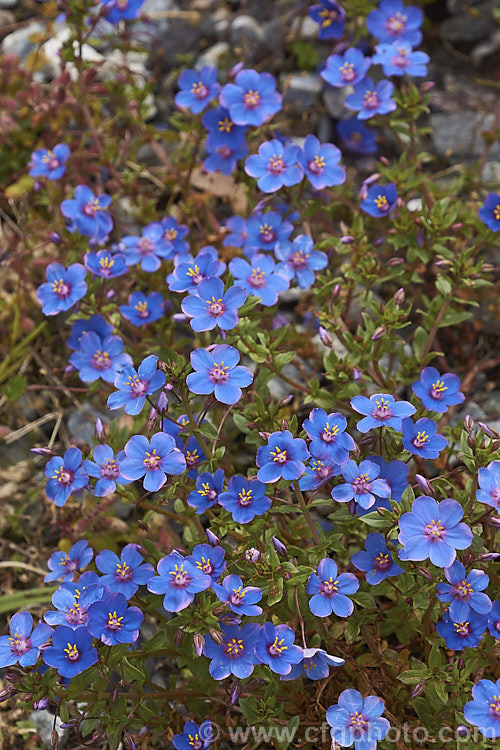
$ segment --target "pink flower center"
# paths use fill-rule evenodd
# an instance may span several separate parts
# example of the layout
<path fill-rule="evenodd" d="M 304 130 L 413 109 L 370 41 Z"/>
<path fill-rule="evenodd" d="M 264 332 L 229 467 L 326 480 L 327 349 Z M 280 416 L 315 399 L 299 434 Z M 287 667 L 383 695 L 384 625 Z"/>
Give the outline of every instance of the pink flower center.
<path fill-rule="evenodd" d="M 355 494 L 360 494 L 370 491 L 371 481 L 367 474 L 361 474 L 356 478 L 352 484 Z"/>
<path fill-rule="evenodd" d="M 365 108 L 371 110 L 376 109 L 379 105 L 380 101 L 378 95 L 376 91 L 367 91 L 364 95 L 363 100 L 363 104 Z"/>
<path fill-rule="evenodd" d="M 389 408 L 389 401 L 385 400 L 383 398 L 375 401 L 376 407 L 372 413 L 372 417 L 383 420 L 390 418 L 392 414 Z"/>
<path fill-rule="evenodd" d="M 448 387 L 444 385 L 444 381 L 440 381 L 439 378 L 432 386 L 430 393 L 431 397 L 438 400 L 442 400 L 445 391 L 448 390 Z"/>
<path fill-rule="evenodd" d="M 357 72 L 354 68 L 354 64 L 346 62 L 339 68 L 340 74 L 341 72 L 341 77 L 344 82 L 352 82 L 357 76 Z"/>
<path fill-rule="evenodd" d="M 229 159 L 233 154 L 234 152 L 235 151 L 226 145 L 219 147 L 215 150 L 218 152 L 222 159 Z"/>
<path fill-rule="evenodd" d="M 228 379 L 228 372 L 229 368 L 223 365 L 223 361 L 219 364 L 215 363 L 213 368 L 209 372 L 209 377 L 214 383 L 219 384 L 227 383 Z"/>
<path fill-rule="evenodd" d="M 243 101 L 245 106 L 249 109 L 254 109 L 259 105 L 261 101 L 261 97 L 258 91 L 250 90 L 244 94 Z"/>
<path fill-rule="evenodd" d="M 146 394 L 148 388 L 149 382 L 140 379 L 138 376 L 139 375 L 129 376 L 126 385 L 130 388 L 131 394 L 135 399 Z"/>
<path fill-rule="evenodd" d="M 265 223 L 259 227 L 260 238 L 262 242 L 267 243 L 276 242 L 277 236 L 276 232 L 273 227 Z"/>
<path fill-rule="evenodd" d="M 252 287 L 256 288 L 260 288 L 264 287 L 266 282 L 265 277 L 265 272 L 258 267 L 253 269 L 251 274 L 248 278 L 248 282 Z"/>
<path fill-rule="evenodd" d="M 240 657 L 243 653 L 245 649 L 244 645 L 242 640 L 233 638 L 224 644 L 224 650 L 226 655 L 234 657 Z"/>
<path fill-rule="evenodd" d="M 302 251 L 293 252 L 288 261 L 289 265 L 295 270 L 300 270 L 304 269 L 307 265 L 307 259 L 310 257 L 309 254 L 305 253 L 301 250 Z"/>
<path fill-rule="evenodd" d="M 108 479 L 115 479 L 119 474 L 119 468 L 114 459 L 106 459 L 104 463 L 102 464 L 101 469 L 101 477 Z"/>
<path fill-rule="evenodd" d="M 150 315 L 150 311 L 148 310 L 147 303 L 146 301 L 142 302 L 138 302 L 135 306 L 136 311 L 137 309 L 138 315 L 139 317 L 144 319 L 149 317 Z"/>
<path fill-rule="evenodd" d="M 253 501 L 252 491 L 251 489 L 245 490 L 247 489 L 242 489 L 238 495 L 238 505 L 244 507 L 250 506 Z"/>
<path fill-rule="evenodd" d="M 148 238 L 143 237 L 138 244 L 137 249 L 141 255 L 151 254 L 154 250 L 154 246 L 152 241 Z"/>
<path fill-rule="evenodd" d="M 320 593 L 326 597 L 330 598 L 338 592 L 338 580 L 334 581 L 332 577 L 330 577 L 329 580 L 323 580 L 320 585 Z"/>
<path fill-rule="evenodd" d="M 123 582 L 127 582 L 131 580 L 133 575 L 133 571 L 131 569 L 126 563 L 117 563 L 116 567 L 115 576 L 118 581 Z"/>
<path fill-rule="evenodd" d="M 182 563 L 179 567 L 178 564 L 174 565 L 174 570 L 169 572 L 172 577 L 171 583 L 173 588 L 180 589 L 186 588 L 189 583 L 190 583 L 191 579 L 188 573 L 184 569 Z"/>
<path fill-rule="evenodd" d="M 396 14 L 388 19 L 386 23 L 386 27 L 387 31 L 396 36 L 401 36 L 406 26 L 407 16 L 403 15 L 401 12 L 397 12 Z"/>
<path fill-rule="evenodd" d="M 111 362 L 109 355 L 106 351 L 97 350 L 92 357 L 91 362 L 93 368 L 102 371 L 110 368 Z"/>
<path fill-rule="evenodd" d="M 115 632 L 121 630 L 123 626 L 123 616 L 118 617 L 116 611 L 108 612 L 108 618 L 105 626 L 107 629 Z"/>
<path fill-rule="evenodd" d="M 374 566 L 375 570 L 382 571 L 386 571 L 391 567 L 392 563 L 391 559 L 389 554 L 380 552 L 374 559 Z"/>
<path fill-rule="evenodd" d="M 209 94 L 209 90 L 207 86 L 201 81 L 192 85 L 191 91 L 197 100 L 201 100 L 205 99 Z"/>
<path fill-rule="evenodd" d="M 98 199 L 94 198 L 90 202 L 83 205 L 82 209 L 82 213 L 86 216 L 93 218 L 100 209 L 99 203 Z"/>
<path fill-rule="evenodd" d="M 219 317 L 225 312 L 226 308 L 223 302 L 222 298 L 216 299 L 212 296 L 212 300 L 208 302 L 208 307 L 207 312 L 214 317 Z"/>
<path fill-rule="evenodd" d="M 439 541 L 445 538 L 445 529 L 443 525 L 440 520 L 436 521 L 434 519 L 426 525 L 424 532 L 427 538 L 431 541 Z"/>
<path fill-rule="evenodd" d="M 52 282 L 52 292 L 58 296 L 59 298 L 64 299 L 70 294 L 72 288 L 70 284 L 66 282 L 62 279 Z"/>
<path fill-rule="evenodd" d="M 157 454 L 155 449 L 151 452 L 146 451 L 146 457 L 142 460 L 147 470 L 154 470 L 158 469 L 161 463 L 162 457 Z"/>
<path fill-rule="evenodd" d="M 473 593 L 473 587 L 464 579 L 462 582 L 453 588 L 453 592 L 456 597 L 462 600 L 466 601 L 470 598 Z"/>
<path fill-rule="evenodd" d="M 31 649 L 31 645 L 29 637 L 27 637 L 20 635 L 17 632 L 13 634 L 13 636 L 8 639 L 11 647 L 11 651 L 18 656 L 21 656 Z"/>
<path fill-rule="evenodd" d="M 308 168 L 310 172 L 316 175 L 321 175 L 325 167 L 325 160 L 323 156 L 316 155 L 308 164 Z"/>
<path fill-rule="evenodd" d="M 280 175 L 285 171 L 286 167 L 284 163 L 281 155 L 274 154 L 270 159 L 269 157 L 268 166 L 268 171 L 273 174 Z"/>

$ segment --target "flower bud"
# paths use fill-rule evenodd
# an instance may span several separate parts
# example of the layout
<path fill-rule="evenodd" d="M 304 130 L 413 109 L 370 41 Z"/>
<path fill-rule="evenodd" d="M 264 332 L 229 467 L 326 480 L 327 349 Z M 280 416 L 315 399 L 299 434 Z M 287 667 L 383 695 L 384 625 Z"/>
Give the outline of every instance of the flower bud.
<path fill-rule="evenodd" d="M 377 440 L 377 436 L 373 434 L 368 434 L 359 439 L 359 445 L 370 445 L 376 442 Z"/>
<path fill-rule="evenodd" d="M 147 424 L 147 428 L 149 432 L 150 431 L 157 425 L 159 416 L 157 411 L 155 408 L 151 408 Z"/>
<path fill-rule="evenodd" d="M 470 729 L 467 726 L 463 725 L 458 725 L 456 729 L 456 734 L 458 737 L 462 737 L 464 738 L 468 737 L 470 733 Z M 459 660 L 463 662 L 463 659 Z"/>
<path fill-rule="evenodd" d="M 272 320 L 271 323 L 271 329 L 276 329 L 281 328 L 289 324 L 290 321 L 288 319 L 285 315 L 279 313 L 279 314 L 275 315 Z"/>
<path fill-rule="evenodd" d="M 280 400 L 280 406 L 284 406 L 289 404 L 293 401 L 294 397 L 293 393 L 285 396 Z"/>
<path fill-rule="evenodd" d="M 394 256 L 396 257 L 391 258 L 387 261 L 387 265 L 392 266 L 396 266 L 401 264 L 405 262 L 405 259 L 400 257 Z"/>
<path fill-rule="evenodd" d="M 183 313 L 175 313 L 172 317 L 175 322 L 178 323 L 184 323 L 188 321 L 190 319 Z"/>
<path fill-rule="evenodd" d="M 282 419 L 281 422 L 281 430 L 286 431 L 284 430 L 288 430 L 288 422 L 284 419 Z"/>
<path fill-rule="evenodd" d="M 426 81 L 419 85 L 419 91 L 422 93 L 427 93 L 431 91 L 436 85 L 436 83 L 432 81 Z"/>
<path fill-rule="evenodd" d="M 218 536 L 211 531 L 210 529 L 206 529 L 206 534 L 208 542 L 213 546 L 216 546 L 220 544 L 220 540 Z"/>
<path fill-rule="evenodd" d="M 340 242 L 344 244 L 350 244 L 355 241 L 355 237 L 351 235 L 345 235 L 340 238 Z"/>
<path fill-rule="evenodd" d="M 355 442 L 355 445 L 352 451 L 355 457 L 358 458 L 361 456 L 361 451 L 358 445 Z"/>
<path fill-rule="evenodd" d="M 116 291 L 113 289 L 109 289 L 106 293 L 106 299 L 110 300 L 114 298 L 116 294 Z"/>
<path fill-rule="evenodd" d="M 410 697 L 414 698 L 421 694 L 423 691 L 425 687 L 426 681 L 424 680 L 416 685 L 413 690 Z"/>
<path fill-rule="evenodd" d="M 356 381 L 362 378 L 363 374 L 363 373 L 359 368 L 355 367 L 354 366 L 352 373 L 353 379 Z"/>
<path fill-rule="evenodd" d="M 425 578 L 430 581 L 432 581 L 433 577 L 431 573 L 428 569 L 422 567 L 418 567 L 418 572 Z"/>
<path fill-rule="evenodd" d="M 382 325 L 382 326 L 377 327 L 372 335 L 372 340 L 378 340 L 382 338 L 387 332 L 387 330 L 386 326 Z"/>
<path fill-rule="evenodd" d="M 483 263 L 481 267 L 481 271 L 484 273 L 489 273 L 493 272 L 497 269 L 496 268 L 493 264 L 489 263 Z"/>
<path fill-rule="evenodd" d="M 99 440 L 101 440 L 104 434 L 104 429 L 103 424 L 100 418 L 97 418 L 96 421 L 95 425 L 95 429 L 96 435 Z"/>
<path fill-rule="evenodd" d="M 48 448 L 38 447 L 40 448 L 31 448 L 30 451 L 38 455 L 40 455 L 48 457 L 52 457 L 56 455 L 56 453 L 52 450 Z"/>
<path fill-rule="evenodd" d="M 288 551 L 287 552 L 287 547 L 276 537 L 272 536 L 272 542 L 275 549 L 277 553 L 283 556 L 287 555 Z"/>
<path fill-rule="evenodd" d="M 166 393 L 165 390 L 162 390 L 159 395 L 157 404 L 157 408 L 160 413 L 163 413 L 167 411 L 168 407 L 168 398 Z"/>
<path fill-rule="evenodd" d="M 425 494 L 435 498 L 435 493 L 431 483 L 424 477 L 420 474 L 416 474 L 415 476 L 417 483 L 419 487 Z"/>
<path fill-rule="evenodd" d="M 51 232 L 49 236 L 50 241 L 55 244 L 59 244 L 63 241 L 59 233 L 55 232 Z"/>
<path fill-rule="evenodd" d="M 210 634 L 212 638 L 219 646 L 223 646 L 223 634 L 219 631 L 218 631 L 211 627 L 209 630 Z"/>
<path fill-rule="evenodd" d="M 234 687 L 231 693 L 231 704 L 234 705 L 238 699 L 239 696 L 241 692 L 241 687 L 239 683 L 234 686 Z"/>
<path fill-rule="evenodd" d="M 350 500 L 348 504 L 348 510 L 351 516 L 352 516 L 356 515 L 356 503 L 354 500 Z"/>
<path fill-rule="evenodd" d="M 319 326 L 318 332 L 320 339 L 325 346 L 332 346 L 333 342 L 332 336 L 330 334 L 323 326 Z"/>
<path fill-rule="evenodd" d="M 383 242 L 384 241 L 384 237 L 380 237 L 375 240 L 374 239 L 373 245 L 376 247 L 380 246 Z"/>
<path fill-rule="evenodd" d="M 500 517 L 494 516 L 493 516 L 489 518 L 489 523 L 493 525 L 494 527 L 499 528 L 500 528 Z"/>
<path fill-rule="evenodd" d="M 405 296 L 405 292 L 403 288 L 399 288 L 394 295 L 393 300 L 394 298 L 394 304 L 399 306 L 400 305 L 404 302 Z"/>
<path fill-rule="evenodd" d="M 252 563 L 256 563 L 260 556 L 260 551 L 253 547 L 251 547 L 245 551 L 245 557 L 248 562 Z"/>
<path fill-rule="evenodd" d="M 269 440 L 270 434 L 269 432 L 263 431 L 259 431 L 258 434 L 259 436 L 262 440 L 267 442 Z"/>
<path fill-rule="evenodd" d="M 198 633 L 195 635 L 193 640 L 194 644 L 195 651 L 197 655 L 197 656 L 201 656 L 202 654 L 205 642 L 204 636 Z"/>
<path fill-rule="evenodd" d="M 379 158 L 380 162 L 386 166 L 389 166 L 390 163 L 388 159 L 384 156 L 380 156 Z"/>
<path fill-rule="evenodd" d="M 36 710 L 45 710 L 49 705 L 49 700 L 46 698 L 42 698 L 39 700 L 34 702 L 33 705 L 33 709 Z"/>
<path fill-rule="evenodd" d="M 181 642 L 182 642 L 184 633 L 183 633 L 182 629 L 178 629 L 175 634 L 174 637 L 173 642 L 175 646 L 180 646 Z"/>
<path fill-rule="evenodd" d="M 233 614 L 227 614 L 220 617 L 220 622 L 226 625 L 234 626 L 236 625 L 240 625 L 241 623 L 241 618 L 240 618 Z"/>
<path fill-rule="evenodd" d="M 464 427 L 466 431 L 470 434 L 473 430 L 474 426 L 474 421 L 471 416 L 467 414 L 464 419 Z"/>
<path fill-rule="evenodd" d="M 457 666 L 460 670 L 464 668 L 465 664 L 465 660 L 463 658 L 459 658 L 457 662 Z"/>
<path fill-rule="evenodd" d="M 493 438 L 499 437 L 499 433 L 497 432 L 484 422 L 478 421 L 478 424 L 483 432 L 487 435 Z"/>

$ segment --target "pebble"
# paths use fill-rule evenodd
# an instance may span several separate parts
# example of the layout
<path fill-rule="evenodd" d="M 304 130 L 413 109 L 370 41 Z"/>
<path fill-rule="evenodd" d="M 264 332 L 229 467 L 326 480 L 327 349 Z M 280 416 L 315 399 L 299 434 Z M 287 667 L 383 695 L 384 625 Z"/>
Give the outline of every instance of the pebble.
<path fill-rule="evenodd" d="M 222 60 L 228 57 L 230 49 L 229 43 L 222 41 L 216 43 L 203 52 L 198 58 L 194 66 L 196 70 L 201 70 L 202 67 L 206 65 L 215 67 L 220 69 Z"/>
<path fill-rule="evenodd" d="M 255 45 L 262 43 L 264 40 L 264 34 L 261 25 L 250 15 L 243 14 L 236 17 L 231 25 L 230 36 L 230 41 L 233 46 L 250 44 Z"/>
<path fill-rule="evenodd" d="M 68 729 L 61 729 L 62 721 L 59 716 L 56 716 L 46 709 L 32 711 L 28 717 L 34 724 L 44 746 L 47 750 L 51 750 L 53 746 L 51 737 L 53 728 L 55 727 L 59 737 L 58 742 L 58 746 L 61 750 L 67 745 L 68 739 Z"/>
<path fill-rule="evenodd" d="M 493 23 L 493 18 L 492 11 L 493 5 L 491 1 L 487 0 L 472 7 L 468 5 L 458 11 L 455 15 L 443 21 L 440 25 L 440 33 L 448 40 L 453 43 L 458 42 L 472 42 L 480 40 L 487 35 Z"/>
<path fill-rule="evenodd" d="M 325 107 L 328 114 L 332 119 L 337 120 L 343 119 L 347 117 L 352 116 L 353 112 L 346 107 L 345 108 L 344 101 L 348 95 L 353 92 L 353 87 L 336 88 L 328 86 L 323 89 L 322 98 Z"/>
<path fill-rule="evenodd" d="M 18 2 L 18 0 L 0 0 L 0 9 L 8 9 L 12 8 L 16 6 Z"/>
<path fill-rule="evenodd" d="M 294 73 L 281 79 L 281 85 L 284 92 L 283 101 L 285 106 L 288 105 L 295 109 L 311 108 L 315 105 L 322 89 L 322 80 L 317 74 L 311 73 Z"/>
<path fill-rule="evenodd" d="M 480 132 L 490 129 L 493 124 L 494 116 L 465 111 L 454 113 L 434 113 L 430 115 L 431 137 L 434 147 L 438 155 L 447 157 L 452 156 L 457 157 L 480 158 L 485 144 Z M 494 159 L 500 157 L 500 143 L 496 142 L 492 146 L 489 156 Z"/>
<path fill-rule="evenodd" d="M 8 54 L 16 56 L 22 60 L 25 60 L 29 53 L 37 47 L 37 43 L 30 41 L 30 37 L 35 34 L 40 34 L 46 31 L 46 27 L 44 23 L 34 21 L 21 28 L 7 35 L 2 41 L 0 45 L 0 51 L 6 55 Z"/>

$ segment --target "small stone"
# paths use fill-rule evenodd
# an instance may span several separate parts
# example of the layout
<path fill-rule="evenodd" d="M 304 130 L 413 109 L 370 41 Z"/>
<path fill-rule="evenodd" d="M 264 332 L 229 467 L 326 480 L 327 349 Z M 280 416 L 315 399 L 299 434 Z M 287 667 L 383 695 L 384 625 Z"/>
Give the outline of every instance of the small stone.
<path fill-rule="evenodd" d="M 259 23 L 250 15 L 243 14 L 236 17 L 231 25 L 230 36 L 230 41 L 233 46 L 241 45 L 248 46 L 249 44 L 254 45 L 261 44 L 264 40 L 264 35 L 263 30 Z"/>
<path fill-rule="evenodd" d="M 0 30 L 5 30 L 5 27 L 15 23 L 15 14 L 8 10 L 0 10 Z"/>
<path fill-rule="evenodd" d="M 282 80 L 282 89 L 284 92 L 283 100 L 285 106 L 288 105 L 295 109 L 311 108 L 315 105 L 322 89 L 322 83 L 321 79 L 317 74 L 311 73 L 299 74 L 301 73 L 294 73 Z"/>
<path fill-rule="evenodd" d="M 493 127 L 494 115 L 484 115 L 477 113 L 463 111 L 455 113 L 434 113 L 430 115 L 431 137 L 435 149 L 438 155 L 447 157 L 451 156 L 460 157 L 477 158 L 481 156 L 485 143 L 481 135 L 481 131 L 487 131 Z M 494 159 L 500 157 L 500 143 L 493 143 L 489 157 Z"/>
<path fill-rule="evenodd" d="M 353 92 L 353 87 L 347 86 L 349 87 L 336 88 L 328 86 L 323 89 L 322 98 L 325 107 L 328 114 L 332 119 L 337 120 L 343 119 L 352 115 L 352 111 L 345 107 L 344 102 L 348 95 Z"/>
<path fill-rule="evenodd" d="M 36 42 L 30 41 L 31 35 L 41 34 L 46 31 L 46 24 L 38 22 L 32 22 L 27 25 L 7 35 L 2 41 L 0 45 L 0 51 L 6 55 L 10 54 L 16 56 L 22 60 L 25 60 L 29 53 L 38 47 Z"/>
<path fill-rule="evenodd" d="M 305 40 L 318 40 L 318 31 L 319 27 L 317 23 L 314 22 L 308 15 L 304 17 L 296 17 L 291 24 L 291 34 L 294 39 L 297 36 Z"/>
<path fill-rule="evenodd" d="M 47 709 L 32 711 L 29 715 L 29 719 L 35 724 L 36 730 L 45 748 L 49 750 L 53 747 L 51 736 L 54 726 L 59 736 L 58 742 L 58 746 L 60 750 L 66 746 L 68 741 L 69 730 L 61 728 L 62 721 L 59 716 L 56 716 Z"/>
<path fill-rule="evenodd" d="M 211 46 L 200 55 L 194 66 L 196 70 L 200 70 L 206 65 L 218 68 L 221 68 L 221 62 L 223 59 L 228 57 L 230 48 L 227 42 L 220 41 Z"/>
<path fill-rule="evenodd" d="M 492 3 L 488 0 L 482 2 L 473 7 L 467 6 L 451 17 L 443 21 L 440 25 L 440 31 L 443 36 L 451 42 L 471 42 L 480 40 L 487 35 L 493 23 L 492 8 Z"/>
<path fill-rule="evenodd" d="M 471 57 L 475 65 L 480 65 L 484 59 L 497 53 L 500 49 L 500 29 L 496 29 L 485 41 L 481 42 L 474 47 L 471 53 Z"/>

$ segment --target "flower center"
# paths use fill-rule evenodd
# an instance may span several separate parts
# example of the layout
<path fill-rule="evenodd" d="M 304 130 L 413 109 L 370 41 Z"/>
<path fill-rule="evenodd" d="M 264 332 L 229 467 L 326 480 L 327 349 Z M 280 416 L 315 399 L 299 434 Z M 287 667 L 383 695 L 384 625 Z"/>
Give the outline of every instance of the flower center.
<path fill-rule="evenodd" d="M 30 650 L 30 639 L 16 633 L 8 639 L 10 643 L 11 651 L 17 655 L 21 656 Z"/>
<path fill-rule="evenodd" d="M 225 312 L 226 308 L 223 302 L 222 297 L 216 300 L 215 297 L 212 297 L 212 301 L 208 301 L 208 310 L 207 308 L 208 313 L 214 317 L 219 317 Z"/>
<path fill-rule="evenodd" d="M 334 581 L 331 576 L 328 581 L 324 579 L 321 583 L 320 588 L 320 593 L 329 598 L 336 594 L 338 589 L 338 580 Z"/>
<path fill-rule="evenodd" d="M 209 372 L 209 377 L 214 383 L 219 384 L 223 384 L 228 382 L 228 373 L 229 367 L 223 365 L 223 360 L 219 364 L 215 363 L 213 368 Z"/>
<path fill-rule="evenodd" d="M 278 446 L 275 450 L 270 452 L 270 454 L 273 458 L 273 462 L 276 462 L 282 464 L 286 463 L 288 460 L 288 455 L 286 450 L 279 449 Z"/>
<path fill-rule="evenodd" d="M 135 398 L 142 396 L 147 392 L 147 388 L 149 384 L 148 381 L 143 381 L 136 374 L 133 376 L 129 376 L 127 384 L 131 391 L 131 395 Z"/>
<path fill-rule="evenodd" d="M 309 254 L 305 253 L 302 251 L 297 251 L 292 254 L 289 259 L 289 264 L 293 269 L 298 270 L 304 269 L 307 265 L 307 259 L 309 258 Z"/>
<path fill-rule="evenodd" d="M 335 436 L 339 433 L 339 428 L 336 426 L 330 427 L 329 423 L 327 422 L 324 429 L 321 434 L 321 438 L 324 442 L 329 443 L 333 442 L 335 440 Z"/>
<path fill-rule="evenodd" d="M 173 577 L 171 582 L 173 587 L 178 589 L 181 588 L 186 588 L 189 583 L 190 583 L 191 579 L 187 572 L 184 569 L 182 563 L 179 567 L 178 564 L 174 565 L 174 570 L 168 573 Z"/>
<path fill-rule="evenodd" d="M 75 600 L 73 605 L 68 611 L 66 618 L 68 623 L 72 625 L 81 625 L 86 623 L 88 615 L 87 611 L 81 609 L 76 600 Z"/>
<path fill-rule="evenodd" d="M 320 11 L 319 16 L 320 14 L 321 20 L 321 25 L 324 29 L 328 27 L 338 20 L 339 16 L 339 12 L 335 9 L 330 10 L 325 8 Z"/>
<path fill-rule="evenodd" d="M 489 704 L 491 716 L 496 719 L 500 719 L 500 695 L 493 695 L 490 703 Z"/>
<path fill-rule="evenodd" d="M 250 90 L 244 94 L 243 101 L 245 106 L 249 109 L 255 109 L 259 105 L 261 101 L 261 97 L 258 91 Z"/>
<path fill-rule="evenodd" d="M 455 630 L 456 635 L 460 636 L 460 637 L 464 638 L 471 634 L 471 630 L 470 623 L 468 621 L 460 623 L 453 623 Z"/>
<path fill-rule="evenodd" d="M 227 117 L 226 117 L 222 120 L 218 121 L 218 123 L 219 131 L 227 133 L 229 133 L 233 130 L 234 126 L 234 125 L 231 120 Z"/>
<path fill-rule="evenodd" d="M 161 463 L 162 457 L 157 454 L 156 449 L 151 452 L 146 451 L 146 458 L 143 459 L 143 462 L 147 470 L 154 470 L 158 469 Z"/>
<path fill-rule="evenodd" d="M 123 11 L 127 9 L 128 5 L 128 0 L 116 0 L 116 6 L 119 10 Z"/>
<path fill-rule="evenodd" d="M 238 495 L 238 505 L 246 507 L 252 504 L 253 498 L 251 489 L 245 490 L 247 489 L 242 489 Z"/>
<path fill-rule="evenodd" d="M 79 563 L 79 559 L 73 560 L 67 555 L 59 562 L 59 566 L 63 566 L 68 574 L 73 572 L 77 570 Z M 56 476 L 51 477 L 56 479 Z"/>
<path fill-rule="evenodd" d="M 75 644 L 72 645 L 69 641 L 64 651 L 66 654 L 66 658 L 68 661 L 75 662 L 79 660 L 80 656 L 80 652 Z"/>
<path fill-rule="evenodd" d="M 206 98 L 209 94 L 209 90 L 207 86 L 201 81 L 192 85 L 191 92 L 195 97 L 196 99 L 201 100 Z"/>
<path fill-rule="evenodd" d="M 285 165 L 282 156 L 274 154 L 270 159 L 269 157 L 268 166 L 268 171 L 272 173 L 277 175 L 282 174 L 285 170 Z"/>
<path fill-rule="evenodd" d="M 423 448 L 430 439 L 429 435 L 424 431 L 418 431 L 416 437 L 412 440 L 413 445 L 417 448 Z"/>
<path fill-rule="evenodd" d="M 379 210 L 383 212 L 387 212 L 389 210 L 390 206 L 389 202 L 387 200 L 386 196 L 379 194 L 374 200 L 374 202 L 376 206 Z"/>
<path fill-rule="evenodd" d="M 245 649 L 244 645 L 242 640 L 234 638 L 225 643 L 224 648 L 225 653 L 230 656 L 235 657 L 240 657 L 243 653 Z"/>
<path fill-rule="evenodd" d="M 498 204 L 493 210 L 493 215 L 495 219 L 495 220 L 500 221 L 500 204 Z"/>
<path fill-rule="evenodd" d="M 369 491 L 370 487 L 371 481 L 367 474 L 361 474 L 356 478 L 352 484 L 355 493 L 360 494 Z"/>
<path fill-rule="evenodd" d="M 234 606 L 238 607 L 242 605 L 245 593 L 240 586 L 238 589 L 233 589 L 232 593 L 228 597 L 228 602 Z"/>
<path fill-rule="evenodd" d="M 64 486 L 68 486 L 72 483 L 74 475 L 71 471 L 63 467 L 55 470 L 52 479 L 57 479 L 60 484 Z"/>
<path fill-rule="evenodd" d="M 346 62 L 338 69 L 341 74 L 342 80 L 346 82 L 351 82 L 357 77 L 357 73 L 354 69 L 354 64 Z"/>
<path fill-rule="evenodd" d="M 82 206 L 82 212 L 85 216 L 93 218 L 100 209 L 99 202 L 97 198 L 95 198 Z"/>
<path fill-rule="evenodd" d="M 390 555 L 382 552 L 380 552 L 374 559 L 374 566 L 375 570 L 382 571 L 386 571 L 391 567 L 392 561 Z"/>
<path fill-rule="evenodd" d="M 125 563 L 117 563 L 116 567 L 115 576 L 116 579 L 121 582 L 127 582 L 131 580 L 133 575 L 132 569 Z"/>
<path fill-rule="evenodd" d="M 426 525 L 424 533 L 431 541 L 435 541 L 444 539 L 445 533 L 445 529 L 443 525 L 440 520 L 436 521 L 433 519 L 430 523 Z"/>
<path fill-rule="evenodd" d="M 189 746 L 195 750 L 202 750 L 204 746 L 204 740 L 200 739 L 199 735 L 196 733 L 194 736 L 190 734 L 189 733 L 188 738 Z"/>
<path fill-rule="evenodd" d="M 59 160 L 55 157 L 48 159 L 48 166 L 50 170 L 52 170 L 57 169 L 60 165 L 60 164 Z"/>
<path fill-rule="evenodd" d="M 108 630 L 115 631 L 119 631 L 123 626 L 123 616 L 118 617 L 116 611 L 112 612 L 108 612 L 108 619 L 105 626 Z"/>
<path fill-rule="evenodd" d="M 101 269 L 101 272 L 106 273 L 110 273 L 113 266 L 115 262 L 110 256 L 104 256 L 106 257 L 101 257 L 99 260 L 99 265 Z"/>
<path fill-rule="evenodd" d="M 93 368 L 102 371 L 108 369 L 111 365 L 111 361 L 109 355 L 106 351 L 97 350 L 92 357 L 91 362 Z"/>
<path fill-rule="evenodd" d="M 367 719 L 362 714 L 357 711 L 353 712 L 355 713 L 350 714 L 348 726 L 353 732 L 354 737 L 359 738 L 367 731 L 369 723 Z"/>
<path fill-rule="evenodd" d="M 192 451 L 186 450 L 185 457 L 186 463 L 188 467 L 193 467 L 197 466 L 202 457 L 199 454 L 197 448 Z"/>
<path fill-rule="evenodd" d="M 473 593 L 473 588 L 471 584 L 470 584 L 464 579 L 460 584 L 454 587 L 453 591 L 456 597 L 463 600 L 468 600 Z"/>
<path fill-rule="evenodd" d="M 200 274 L 198 265 L 194 264 L 196 265 L 192 266 L 187 270 L 186 275 L 191 278 L 194 284 L 199 284 L 203 279 L 204 278 L 202 274 Z"/>
<path fill-rule="evenodd" d="M 177 230 L 176 230 L 172 228 L 165 230 L 165 231 L 163 235 L 164 239 L 169 240 L 167 241 L 173 242 L 176 238 L 178 234 Z"/>
<path fill-rule="evenodd" d="M 260 238 L 262 242 L 267 243 L 276 242 L 277 236 L 276 232 L 273 227 L 265 223 L 262 225 L 260 225 L 259 230 L 260 234 Z"/>
<path fill-rule="evenodd" d="M 66 282 L 62 279 L 52 282 L 52 292 L 60 298 L 66 298 L 70 294 L 71 290 L 71 285 Z"/>
<path fill-rule="evenodd" d="M 199 569 L 204 573 L 208 575 L 212 575 L 214 571 L 214 567 L 209 559 L 206 559 L 203 555 L 200 561 L 196 561 L 196 565 L 198 569 Z"/>
<path fill-rule="evenodd" d="M 101 477 L 109 479 L 115 479 L 119 474 L 119 467 L 114 459 L 106 459 L 104 463 L 102 464 L 101 469 Z"/>
<path fill-rule="evenodd" d="M 205 497 L 210 501 L 216 499 L 218 493 L 207 483 L 202 483 L 201 488 L 202 489 L 198 489 L 198 494 L 199 494 Z"/>
<path fill-rule="evenodd" d="M 326 165 L 325 160 L 323 156 L 316 155 L 313 159 L 308 162 L 308 168 L 310 172 L 316 175 L 321 175 Z"/>
<path fill-rule="evenodd" d="M 370 110 L 375 109 L 379 106 L 380 101 L 378 95 L 376 91 L 367 91 L 364 95 L 363 100 L 363 104 L 365 108 Z"/>
<path fill-rule="evenodd" d="M 331 475 L 332 469 L 331 467 L 325 465 L 324 462 L 315 459 L 310 462 L 310 467 L 312 471 L 316 473 L 318 479 L 322 480 L 326 479 Z"/>
<path fill-rule="evenodd" d="M 153 242 L 148 238 L 145 237 L 140 239 L 137 248 L 140 254 L 143 255 L 149 254 L 153 252 L 154 248 Z"/>
<path fill-rule="evenodd" d="M 408 59 L 408 57 L 410 50 L 406 48 L 402 47 L 398 47 L 397 50 L 398 54 L 391 58 L 391 63 L 396 66 L 404 69 L 409 66 L 410 62 Z"/>
<path fill-rule="evenodd" d="M 224 159 L 228 159 L 233 155 L 234 151 L 233 149 L 226 145 L 221 146 L 216 148 L 216 152 Z"/>
<path fill-rule="evenodd" d="M 448 388 L 448 387 L 444 385 L 444 381 L 440 381 L 439 378 L 432 386 L 430 393 L 431 397 L 438 400 L 442 400 L 444 393 Z"/>
<path fill-rule="evenodd" d="M 278 640 L 278 636 L 276 636 L 273 642 L 267 646 L 267 650 L 269 654 L 273 657 L 280 656 L 282 652 L 287 650 L 289 646 L 283 646 L 284 638 Z"/>
<path fill-rule="evenodd" d="M 145 301 L 143 302 L 139 302 L 135 305 L 135 309 L 136 309 L 140 318 L 146 318 L 150 316 L 150 312 L 148 309 L 147 304 L 149 304 Z"/>
<path fill-rule="evenodd" d="M 401 12 L 397 12 L 396 14 L 388 19 L 386 23 L 386 29 L 394 35 L 400 36 L 404 30 L 406 25 L 407 17 L 406 15 L 401 14 Z"/>
<path fill-rule="evenodd" d="M 252 287 L 256 288 L 260 288 L 264 287 L 266 282 L 265 279 L 265 272 L 258 267 L 253 269 L 251 274 L 249 278 L 248 277 L 248 282 Z"/>

